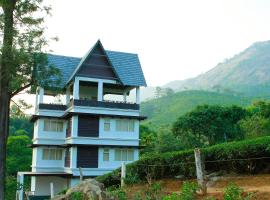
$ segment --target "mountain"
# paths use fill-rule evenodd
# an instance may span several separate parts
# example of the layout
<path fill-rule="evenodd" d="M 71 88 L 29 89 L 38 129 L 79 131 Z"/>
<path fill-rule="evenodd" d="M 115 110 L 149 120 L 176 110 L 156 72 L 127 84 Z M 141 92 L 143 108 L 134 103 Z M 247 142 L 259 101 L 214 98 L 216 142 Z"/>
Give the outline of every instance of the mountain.
<path fill-rule="evenodd" d="M 179 91 L 197 89 L 207 90 L 221 92 L 239 94 L 248 96 L 265 97 L 270 97 L 270 41 L 264 41 L 255 43 L 242 52 L 229 59 L 224 62 L 220 63 L 215 67 L 209 71 L 198 76 L 197 77 L 184 80 L 170 82 L 162 87 L 169 87 L 175 90 Z"/>
<path fill-rule="evenodd" d="M 175 93 L 171 95 L 159 98 L 149 100 L 145 102 L 142 102 L 141 107 L 141 113 L 149 118 L 143 123 L 147 124 L 151 124 L 151 126 L 158 127 L 162 125 L 170 125 L 180 116 L 190 111 L 196 107 L 196 106 L 205 104 L 212 105 L 222 105 L 226 106 L 233 105 L 246 106 L 250 104 L 253 99 L 249 97 L 243 97 L 231 94 L 225 94 L 216 92 L 193 90 L 188 91 L 184 91 Z"/>

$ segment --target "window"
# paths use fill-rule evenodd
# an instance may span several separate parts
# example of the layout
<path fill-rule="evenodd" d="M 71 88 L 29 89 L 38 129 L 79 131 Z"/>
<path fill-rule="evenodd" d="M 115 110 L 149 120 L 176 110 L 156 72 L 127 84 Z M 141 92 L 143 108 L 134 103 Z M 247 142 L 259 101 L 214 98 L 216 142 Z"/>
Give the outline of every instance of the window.
<path fill-rule="evenodd" d="M 63 132 L 63 121 L 55 120 L 45 119 L 44 122 L 44 131 L 60 132 Z"/>
<path fill-rule="evenodd" d="M 42 156 L 42 160 L 62 160 L 62 149 L 58 149 L 46 148 L 48 149 L 43 149 Z"/>
<path fill-rule="evenodd" d="M 115 149 L 115 161 L 133 161 L 134 159 L 134 150 L 132 149 Z"/>
<path fill-rule="evenodd" d="M 125 132 L 134 132 L 134 120 L 130 120 L 120 119 L 118 120 L 116 120 L 116 131 Z"/>
<path fill-rule="evenodd" d="M 104 149 L 103 152 L 103 161 L 109 161 L 109 149 Z"/>
<path fill-rule="evenodd" d="M 104 119 L 104 131 L 110 131 L 110 119 Z"/>

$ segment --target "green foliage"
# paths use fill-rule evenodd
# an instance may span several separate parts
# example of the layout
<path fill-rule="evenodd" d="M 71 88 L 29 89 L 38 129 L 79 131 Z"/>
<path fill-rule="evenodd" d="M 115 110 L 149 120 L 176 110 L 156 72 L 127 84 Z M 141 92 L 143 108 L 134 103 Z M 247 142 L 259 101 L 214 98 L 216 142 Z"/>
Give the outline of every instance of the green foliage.
<path fill-rule="evenodd" d="M 109 197 L 112 197 L 117 200 L 127 200 L 127 196 L 125 191 L 119 187 L 120 188 L 114 187 L 109 188 L 107 189 L 107 193 Z"/>
<path fill-rule="evenodd" d="M 13 117 L 11 117 L 10 120 L 9 131 L 11 136 L 15 135 L 26 135 L 32 138 L 33 128 L 33 123 L 31 123 L 29 118 L 25 116 L 18 116 L 20 117 L 15 116 Z M 23 134 L 22 134 L 22 130 L 25 133 Z"/>
<path fill-rule="evenodd" d="M 8 138 L 7 145 L 7 173 L 10 175 L 16 176 L 17 172 L 20 171 L 26 171 L 30 170 L 30 168 L 32 157 L 32 149 L 26 146 L 30 144 L 31 144 L 31 140 L 28 136 L 24 135 L 19 135 L 21 136 L 11 136 Z"/>
<path fill-rule="evenodd" d="M 254 138 L 254 137 L 270 135 L 270 102 L 266 101 L 259 101 L 254 103 L 248 108 L 249 116 L 239 122 L 240 126 L 243 131 L 248 138 Z"/>
<path fill-rule="evenodd" d="M 147 188 L 149 189 L 145 191 L 145 195 L 146 199 L 153 200 L 160 200 L 162 195 L 161 194 L 161 189 L 162 189 L 160 184 L 156 183 L 152 183 L 154 184 L 151 184 L 149 188 Z"/>
<path fill-rule="evenodd" d="M 143 132 L 141 143 L 141 145 L 145 146 L 143 149 L 142 154 L 149 153 L 162 153 L 172 151 L 182 150 L 186 148 L 185 143 L 181 140 L 180 139 L 175 137 L 175 136 L 168 127 L 164 127 L 160 128 L 155 131 Z M 146 127 L 143 124 L 142 127 Z"/>
<path fill-rule="evenodd" d="M 199 188 L 198 184 L 194 182 L 184 182 L 181 188 L 181 192 L 180 194 L 174 193 L 170 195 L 168 195 L 162 198 L 162 200 L 194 200 L 196 196 L 196 192 Z"/>
<path fill-rule="evenodd" d="M 6 200 L 12 200 L 16 199 L 17 182 L 17 181 L 16 177 L 12 176 L 8 176 L 6 177 L 6 181 L 5 190 L 7 191 L 6 194 Z"/>
<path fill-rule="evenodd" d="M 206 105 L 202 106 L 198 106 L 192 111 L 178 118 L 178 120 L 174 123 L 173 127 L 173 131 L 175 135 L 185 138 L 192 134 L 197 140 L 202 142 L 198 146 L 204 146 L 208 144 L 212 145 L 218 143 L 230 141 L 238 139 L 243 139 L 244 137 L 239 128 L 238 122 L 246 116 L 246 112 L 243 108 L 236 106 L 225 107 L 219 106 L 213 106 Z"/>
<path fill-rule="evenodd" d="M 73 192 L 72 194 L 71 192 L 70 199 L 71 200 L 83 200 L 84 198 L 84 197 L 83 193 L 79 192 Z"/>
<path fill-rule="evenodd" d="M 211 105 L 233 106 L 231 105 L 246 106 L 252 102 L 252 98 L 238 96 L 230 94 L 223 94 L 215 92 L 203 91 L 196 90 L 192 91 L 186 91 L 178 92 L 169 96 L 161 97 L 163 98 L 152 99 L 146 102 L 142 102 L 141 107 L 142 114 L 149 118 L 142 124 L 147 124 L 148 126 L 153 128 L 157 128 L 161 126 L 168 126 L 172 124 L 178 117 L 183 115 L 186 113 L 191 111 L 197 107 L 197 106 L 206 104 Z"/>
<path fill-rule="evenodd" d="M 242 196 L 243 190 L 236 185 L 237 184 L 231 183 L 226 187 L 226 188 L 224 192 L 224 200 L 242 200 Z"/>
<path fill-rule="evenodd" d="M 198 184 L 194 182 L 184 182 L 181 188 L 181 194 L 180 192 L 179 200 L 194 200 L 195 198 L 196 192 L 199 188 Z"/>
<path fill-rule="evenodd" d="M 219 161 L 214 163 L 206 163 L 205 168 L 207 172 L 222 170 L 230 172 L 245 173 L 253 173 L 260 172 L 265 169 L 266 169 L 269 164 L 269 160 L 265 159 L 249 160 L 246 158 L 270 157 L 270 153 L 269 149 L 270 143 L 270 137 L 269 136 L 236 142 L 224 143 L 201 149 L 204 158 L 208 161 Z M 127 165 L 127 172 L 131 175 L 137 176 L 141 181 L 146 181 L 146 177 L 150 177 L 153 179 L 160 179 L 166 177 L 173 177 L 177 175 L 182 175 L 186 177 L 195 177 L 194 153 L 193 150 L 185 150 L 183 151 L 169 152 L 165 153 L 146 155 L 139 160 L 133 163 Z M 105 184 L 105 186 L 116 185 L 120 184 L 120 168 L 112 172 L 96 178 L 97 180 Z M 235 159 L 244 159 L 242 160 L 233 160 Z"/>

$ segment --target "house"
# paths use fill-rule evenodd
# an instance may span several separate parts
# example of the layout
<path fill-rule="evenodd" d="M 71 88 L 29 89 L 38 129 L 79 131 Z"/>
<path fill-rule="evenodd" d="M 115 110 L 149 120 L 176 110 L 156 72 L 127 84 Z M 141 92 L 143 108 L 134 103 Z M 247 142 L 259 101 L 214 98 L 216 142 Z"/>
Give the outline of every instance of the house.
<path fill-rule="evenodd" d="M 139 159 L 139 121 L 145 119 L 140 113 L 140 86 L 146 86 L 146 82 L 139 61 L 138 56 L 135 54 L 105 50 L 100 41 L 97 41 L 90 51 L 82 58 L 71 57 L 48 54 L 48 63 L 59 69 L 62 73 L 61 83 L 51 88 L 61 88 L 57 90 L 38 87 L 36 91 L 36 97 L 35 112 L 31 119 L 34 125 L 33 143 L 32 172 L 18 172 L 18 182 L 22 184 L 25 176 L 31 176 L 31 194 L 34 196 L 48 196 L 50 193 L 50 184 L 53 183 L 55 194 L 78 183 L 81 169 L 84 177 L 93 177 L 105 174 L 121 166 L 122 162 L 129 163 Z M 54 96 L 59 94 L 63 95 L 65 100 L 65 104 L 53 104 L 45 102 L 45 96 L 51 95 Z M 136 97 L 134 102 L 128 102 L 127 99 L 133 89 L 135 91 Z M 18 199 L 23 200 L 23 187 L 18 193 Z M 117 95 L 118 101 L 114 100 Z M 118 100 L 120 95 L 121 101 Z"/>

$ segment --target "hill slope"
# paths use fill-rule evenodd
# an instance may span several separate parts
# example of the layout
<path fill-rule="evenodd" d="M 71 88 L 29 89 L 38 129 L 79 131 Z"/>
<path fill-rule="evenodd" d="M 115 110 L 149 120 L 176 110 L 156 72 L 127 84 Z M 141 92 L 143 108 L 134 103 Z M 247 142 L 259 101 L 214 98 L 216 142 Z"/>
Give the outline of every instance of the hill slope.
<path fill-rule="evenodd" d="M 235 105 L 244 106 L 248 105 L 252 102 L 252 98 L 244 97 L 237 96 L 229 94 L 223 94 L 215 92 L 205 91 L 199 91 L 193 90 L 187 91 L 178 92 L 173 95 L 147 101 L 142 103 L 141 106 L 142 115 L 149 117 L 144 123 L 148 124 L 149 122 L 153 127 L 158 127 L 162 125 L 171 124 L 181 115 L 185 114 L 185 113 L 190 111 L 199 105 L 207 104 L 212 105 Z"/>
<path fill-rule="evenodd" d="M 232 58 L 228 59 L 224 62 L 219 64 L 211 70 L 194 78 L 178 81 L 174 81 L 165 85 L 164 87 L 170 87 L 175 90 L 200 89 L 214 91 L 221 91 L 231 93 L 248 95 L 249 96 L 265 96 L 269 97 L 270 92 L 270 41 L 263 42 L 259 42 L 255 43 L 248 48 L 242 52 L 236 55 Z"/>

